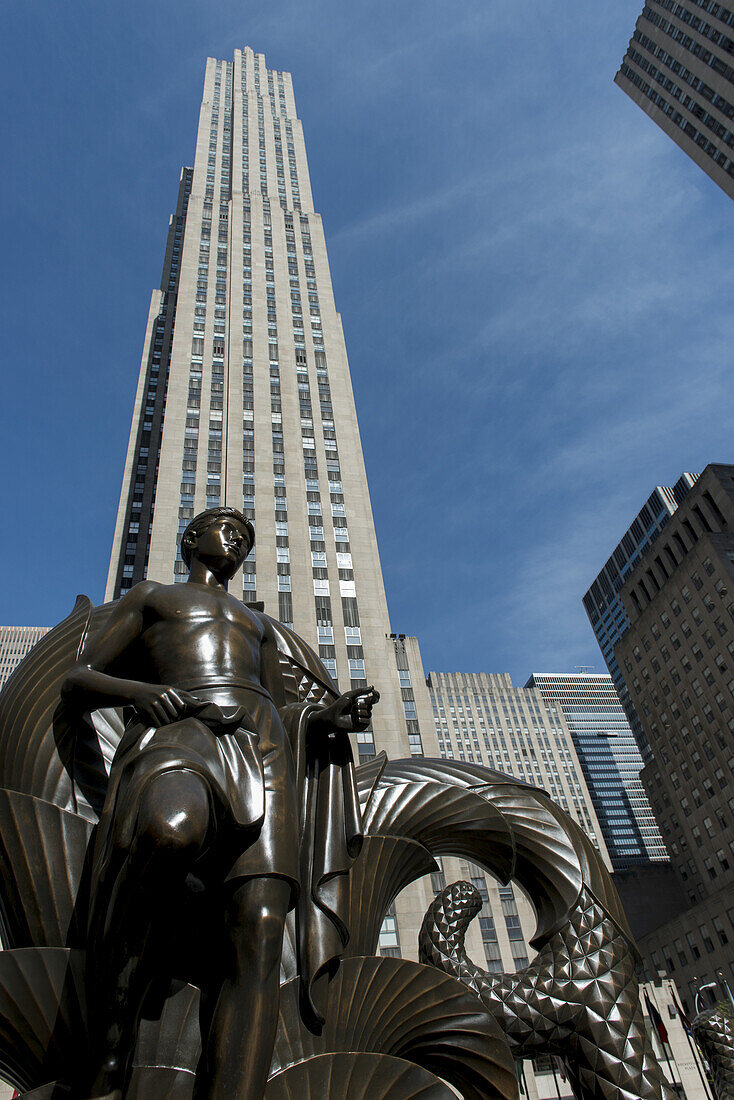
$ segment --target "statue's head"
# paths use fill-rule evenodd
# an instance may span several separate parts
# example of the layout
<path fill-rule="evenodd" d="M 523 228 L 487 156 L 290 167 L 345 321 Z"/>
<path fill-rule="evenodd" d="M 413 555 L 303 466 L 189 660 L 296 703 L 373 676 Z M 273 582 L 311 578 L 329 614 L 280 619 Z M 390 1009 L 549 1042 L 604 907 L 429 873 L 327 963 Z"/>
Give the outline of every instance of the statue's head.
<path fill-rule="evenodd" d="M 183 533 L 181 543 L 181 554 L 186 565 L 190 568 L 194 557 L 203 562 L 216 575 L 224 579 L 230 579 L 247 557 L 254 543 L 255 534 L 253 525 L 243 513 L 232 507 L 216 507 L 202 512 L 191 521 Z"/>

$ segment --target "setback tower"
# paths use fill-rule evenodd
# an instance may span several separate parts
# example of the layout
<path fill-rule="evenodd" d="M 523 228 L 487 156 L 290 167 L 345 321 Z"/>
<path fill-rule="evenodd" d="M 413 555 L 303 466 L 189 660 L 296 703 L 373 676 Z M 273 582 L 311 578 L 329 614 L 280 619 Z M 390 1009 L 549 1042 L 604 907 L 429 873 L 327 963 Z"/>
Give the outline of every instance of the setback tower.
<path fill-rule="evenodd" d="M 358 736 L 361 759 L 375 754 L 375 739 L 394 757 L 423 752 L 417 719 L 406 714 L 393 645 L 341 320 L 335 307 L 321 216 L 314 210 L 302 126 L 297 116 L 290 74 L 267 69 L 264 56 L 247 48 L 235 51 L 233 61 L 207 59 L 193 168 L 182 169 L 176 212 L 170 221 L 161 288 L 152 294 L 108 580 L 107 599 L 116 598 L 145 577 L 168 583 L 187 579 L 180 551 L 181 532 L 195 513 L 220 504 L 240 508 L 256 523 L 256 543 L 235 593 L 247 602 L 263 601 L 266 612 L 292 626 L 311 643 L 343 690 L 375 682 L 382 694 L 374 730 Z"/>

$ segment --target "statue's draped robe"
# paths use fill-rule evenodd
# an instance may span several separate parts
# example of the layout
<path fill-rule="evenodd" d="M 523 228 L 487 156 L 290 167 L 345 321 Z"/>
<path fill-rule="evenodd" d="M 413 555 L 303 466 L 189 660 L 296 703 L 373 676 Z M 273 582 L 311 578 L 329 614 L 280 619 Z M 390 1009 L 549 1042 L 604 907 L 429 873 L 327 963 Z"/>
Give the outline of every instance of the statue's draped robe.
<path fill-rule="evenodd" d="M 137 809 L 147 787 L 161 774 L 179 771 L 200 775 L 209 790 L 219 824 L 213 846 L 203 857 L 210 871 L 204 878 L 216 886 L 217 867 L 227 882 L 252 871 L 247 850 L 256 843 L 269 811 L 269 799 L 258 746 L 257 725 L 241 706 L 229 721 L 216 721 L 217 707 L 204 708 L 197 721 L 171 724 L 152 731 L 134 717 L 128 725 L 113 760 L 105 807 L 96 833 L 92 877 L 91 937 L 115 915 L 107 911 L 121 867 L 121 852 L 129 851 L 134 841 Z M 350 741 L 346 731 L 310 736 L 308 719 L 318 706 L 310 703 L 294 703 L 281 708 L 279 714 L 293 757 L 296 781 L 288 783 L 290 798 L 295 796 L 298 837 L 298 855 L 280 842 L 280 861 L 269 861 L 267 850 L 258 857 L 259 872 L 282 874 L 293 882 L 303 1021 L 316 1030 L 324 1020 L 316 1004 L 319 980 L 333 976 L 348 938 L 345 916 L 348 903 L 348 870 L 362 843 L 361 820 Z"/>

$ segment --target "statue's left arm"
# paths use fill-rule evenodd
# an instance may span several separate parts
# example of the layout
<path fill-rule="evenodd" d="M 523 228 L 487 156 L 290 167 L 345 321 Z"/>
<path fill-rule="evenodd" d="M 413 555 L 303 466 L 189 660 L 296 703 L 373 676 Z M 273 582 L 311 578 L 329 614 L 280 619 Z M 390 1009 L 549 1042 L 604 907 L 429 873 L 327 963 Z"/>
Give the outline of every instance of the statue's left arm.
<path fill-rule="evenodd" d="M 307 721 L 309 734 L 328 735 L 337 731 L 360 732 L 368 728 L 371 719 L 372 709 L 380 697 L 374 686 L 349 690 L 326 705 L 316 704 L 309 707 Z M 278 708 L 283 708 L 286 704 L 277 640 L 270 624 L 264 619 L 264 634 L 261 653 L 261 681 Z"/>

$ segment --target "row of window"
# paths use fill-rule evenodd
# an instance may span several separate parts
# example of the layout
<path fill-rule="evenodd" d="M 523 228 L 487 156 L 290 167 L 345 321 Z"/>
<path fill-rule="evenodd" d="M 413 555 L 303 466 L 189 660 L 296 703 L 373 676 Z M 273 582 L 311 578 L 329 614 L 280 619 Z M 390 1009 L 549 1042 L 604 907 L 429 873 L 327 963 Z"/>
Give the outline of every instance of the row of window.
<path fill-rule="evenodd" d="M 727 117 L 734 119 L 734 105 L 693 73 L 674 57 L 638 29 L 633 32 L 633 41 L 637 42 L 653 57 L 659 61 L 693 88 L 708 102 Z M 639 65 L 637 60 L 636 51 L 629 51 L 633 58 Z M 734 77 L 734 68 L 728 78 Z"/>
<path fill-rule="evenodd" d="M 621 66 L 621 72 L 649 99 L 689 138 L 709 157 L 730 176 L 734 177 L 734 161 L 703 133 L 696 128 L 676 107 L 662 96 L 633 69 L 624 62 Z"/>

